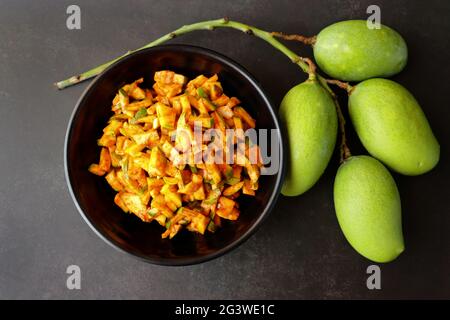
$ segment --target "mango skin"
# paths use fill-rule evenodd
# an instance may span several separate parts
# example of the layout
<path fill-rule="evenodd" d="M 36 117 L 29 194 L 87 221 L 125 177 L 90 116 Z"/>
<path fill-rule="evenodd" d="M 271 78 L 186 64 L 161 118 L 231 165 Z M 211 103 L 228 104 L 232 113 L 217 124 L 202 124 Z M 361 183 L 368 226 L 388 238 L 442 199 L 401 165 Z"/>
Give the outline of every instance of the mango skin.
<path fill-rule="evenodd" d="M 394 180 L 388 170 L 377 160 L 369 156 L 352 156 L 345 161 L 338 170 L 334 185 L 334 201 L 337 218 L 340 226 L 346 238 L 355 250 L 363 256 L 375 262 L 382 263 L 392 261 L 404 251 L 404 244 L 401 219 L 401 206 L 399 193 Z"/>
<path fill-rule="evenodd" d="M 320 68 L 331 77 L 347 81 L 360 81 L 376 77 L 388 77 L 398 73 L 405 67 L 408 57 L 408 51 L 407 46 L 403 38 L 394 30 L 382 24 L 380 29 L 368 29 L 366 20 L 348 20 L 335 23 L 322 30 L 317 36 L 316 42 L 314 45 L 314 57 Z"/>
<path fill-rule="evenodd" d="M 349 99 L 349 111 L 352 122 L 361 141 L 370 154 L 384 163 L 393 170 L 405 175 L 418 175 L 430 171 L 438 163 L 440 155 L 440 147 L 420 106 L 408 90 L 396 82 L 385 79 L 371 79 L 360 83 L 352 90 Z"/>
<path fill-rule="evenodd" d="M 281 192 L 284 196 L 297 196 L 309 190 L 318 180 L 323 173 L 331 157 L 335 147 L 337 132 L 337 116 L 335 106 L 331 96 L 317 81 L 312 80 L 308 80 L 290 89 L 282 100 L 279 112 L 281 122 L 287 131 L 289 147 L 289 155 L 286 176 Z"/>

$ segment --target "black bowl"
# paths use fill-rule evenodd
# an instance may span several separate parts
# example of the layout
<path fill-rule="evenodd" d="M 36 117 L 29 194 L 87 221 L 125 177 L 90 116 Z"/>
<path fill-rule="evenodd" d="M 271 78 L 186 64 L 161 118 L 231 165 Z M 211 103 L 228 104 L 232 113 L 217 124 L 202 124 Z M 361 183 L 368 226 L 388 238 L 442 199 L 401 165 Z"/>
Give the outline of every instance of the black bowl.
<path fill-rule="evenodd" d="M 283 159 L 281 131 L 275 114 L 269 100 L 253 77 L 239 65 L 228 58 L 213 51 L 197 47 L 181 45 L 166 45 L 146 49 L 132 54 L 112 65 L 91 83 L 79 100 L 72 115 L 68 126 L 65 143 L 65 173 L 71 195 L 80 213 L 91 228 L 105 241 L 116 248 L 152 263 L 166 265 L 185 265 L 199 263 L 219 256 L 238 246 L 252 234 L 274 206 L 280 190 L 283 172 Z M 100 150 L 95 141 L 101 136 L 103 128 L 112 114 L 110 106 L 113 98 L 120 87 L 141 77 L 145 79 L 144 85 L 151 87 L 154 72 L 162 69 L 170 69 L 192 78 L 200 74 L 210 75 L 217 73 L 226 93 L 238 97 L 256 120 L 258 128 L 276 129 L 276 137 L 280 143 L 280 167 L 275 175 L 260 177 L 260 187 L 255 197 L 241 196 L 239 202 L 242 213 L 237 221 L 227 222 L 217 232 L 201 235 L 182 230 L 174 239 L 160 239 L 163 228 L 156 223 L 142 223 L 135 215 L 126 214 L 113 203 L 114 193 L 104 179 L 88 172 L 88 166 L 98 160 Z"/>

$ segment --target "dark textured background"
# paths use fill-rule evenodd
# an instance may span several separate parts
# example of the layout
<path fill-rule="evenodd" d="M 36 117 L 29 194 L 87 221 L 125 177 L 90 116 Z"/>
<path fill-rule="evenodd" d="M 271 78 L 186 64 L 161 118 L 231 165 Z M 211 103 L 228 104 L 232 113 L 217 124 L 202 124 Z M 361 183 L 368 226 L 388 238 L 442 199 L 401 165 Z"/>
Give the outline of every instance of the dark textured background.
<path fill-rule="evenodd" d="M 199 1 L 0 1 L 0 298 L 204 298 L 213 299 L 236 298 L 450 298 L 449 148 L 449 60 L 450 1 Z M 382 22 L 396 29 L 405 37 L 410 49 L 410 64 L 395 79 L 411 90 L 420 102 L 441 144 L 442 152 L 440 164 L 432 173 L 417 177 L 396 176 L 402 199 L 406 251 L 395 261 L 382 267 L 382 291 L 369 291 L 366 287 L 366 269 L 371 263 L 355 253 L 347 243 L 338 227 L 332 204 L 332 183 L 338 163 L 337 154 L 316 187 L 303 196 L 294 198 L 281 197 L 275 209 L 259 231 L 245 244 L 225 256 L 201 265 L 174 268 L 149 265 L 112 249 L 92 232 L 79 215 L 68 193 L 63 171 L 63 142 L 68 119 L 86 83 L 60 92 L 52 86 L 53 82 L 101 63 L 130 49 L 136 48 L 183 24 L 225 16 L 267 29 L 313 35 L 332 22 L 345 19 L 366 17 L 365 9 L 370 4 L 379 4 L 382 10 Z M 304 75 L 283 56 L 260 40 L 229 30 L 219 30 L 214 32 L 199 32 L 181 37 L 172 42 L 200 45 L 223 53 L 244 65 L 262 84 L 277 106 L 288 88 L 305 79 Z M 69 4 L 79 4 L 82 11 L 82 30 L 71 31 L 66 28 L 66 9 Z M 69 291 L 66 287 L 66 266 L 78 264 L 82 271 L 82 290 Z M 352 133 L 349 141 L 355 153 L 364 152 Z M 291 43 L 292 48 L 305 55 L 311 52 L 299 44 Z"/>

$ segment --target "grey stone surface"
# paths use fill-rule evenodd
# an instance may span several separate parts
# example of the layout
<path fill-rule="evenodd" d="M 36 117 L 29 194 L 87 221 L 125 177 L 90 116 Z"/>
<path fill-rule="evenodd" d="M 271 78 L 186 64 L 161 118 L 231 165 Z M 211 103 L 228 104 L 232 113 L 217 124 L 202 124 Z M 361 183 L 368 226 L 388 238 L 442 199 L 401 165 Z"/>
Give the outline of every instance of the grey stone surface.
<path fill-rule="evenodd" d="M 137 298 L 155 299 L 300 298 L 450 298 L 449 136 L 450 99 L 448 93 L 450 8 L 448 1 L 212 1 L 128 1 L 46 0 L 36 1 L 0 0 L 0 298 L 74 299 Z M 382 8 L 382 22 L 395 28 L 405 37 L 410 49 L 410 60 L 406 70 L 394 78 L 410 89 L 421 103 L 441 144 L 442 152 L 441 162 L 433 172 L 420 177 L 406 177 L 395 175 L 402 197 L 406 251 L 393 263 L 382 265 L 382 291 L 369 291 L 366 287 L 366 269 L 371 263 L 355 253 L 347 243 L 338 227 L 332 205 L 332 183 L 338 163 L 337 155 L 316 187 L 303 196 L 294 198 L 281 197 L 275 209 L 259 231 L 246 243 L 226 256 L 200 265 L 175 268 L 149 265 L 115 251 L 94 234 L 80 217 L 68 193 L 63 171 L 63 141 L 69 117 L 86 83 L 59 92 L 52 86 L 53 82 L 101 63 L 130 49 L 136 48 L 185 23 L 226 16 L 268 29 L 311 35 L 330 23 L 344 19 L 366 17 L 366 6 L 376 3 Z M 257 39 L 229 30 L 218 30 L 213 33 L 205 31 L 187 35 L 172 42 L 198 45 L 221 52 L 244 65 L 262 84 L 276 105 L 289 88 L 305 79 L 304 75 L 279 53 Z M 78 4 L 82 11 L 82 29 L 71 31 L 66 28 L 66 9 L 69 4 Z M 66 267 L 72 264 L 80 265 L 82 273 L 82 289 L 70 291 L 66 288 Z M 364 152 L 352 132 L 349 140 L 355 153 Z M 292 42 L 290 47 L 303 54 L 311 54 L 310 50 Z"/>

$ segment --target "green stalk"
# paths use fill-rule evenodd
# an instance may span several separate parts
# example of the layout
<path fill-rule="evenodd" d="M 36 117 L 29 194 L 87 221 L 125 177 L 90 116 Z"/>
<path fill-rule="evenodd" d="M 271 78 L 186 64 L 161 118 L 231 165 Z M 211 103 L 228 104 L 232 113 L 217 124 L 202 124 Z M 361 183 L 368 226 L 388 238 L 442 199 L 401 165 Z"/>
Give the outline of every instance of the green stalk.
<path fill-rule="evenodd" d="M 224 18 L 222 19 L 204 21 L 184 26 L 155 40 L 140 48 L 129 52 L 119 57 L 78 75 L 69 78 L 55 83 L 59 90 L 76 84 L 96 76 L 112 64 L 134 52 L 151 47 L 156 46 L 176 37 L 197 30 L 213 30 L 216 28 L 230 28 L 238 30 L 248 34 L 251 34 L 267 42 L 286 56 L 294 63 L 298 65 L 305 73 L 308 73 L 310 78 L 315 78 L 315 72 L 310 67 L 304 58 L 300 57 L 273 37 L 271 33 L 265 31 L 239 22 L 233 21 Z"/>

